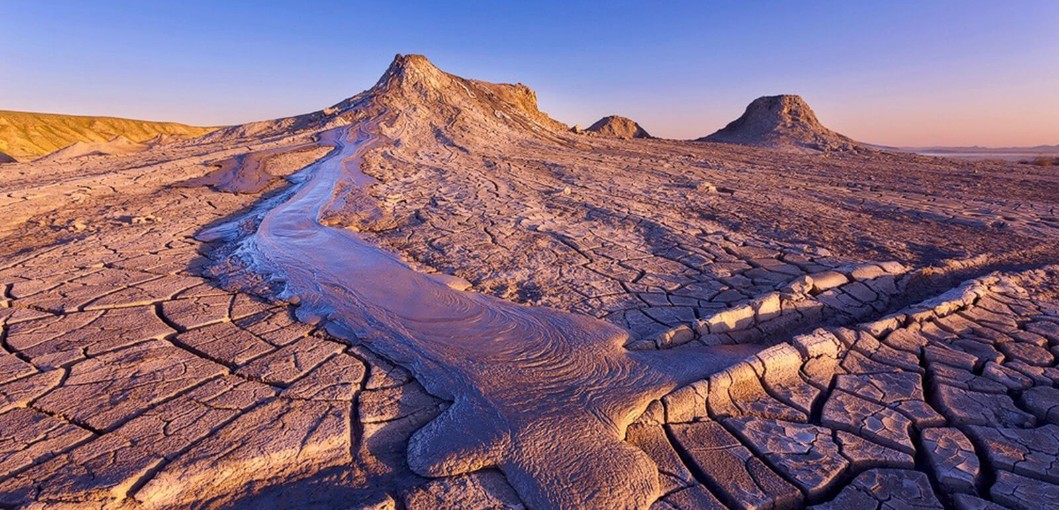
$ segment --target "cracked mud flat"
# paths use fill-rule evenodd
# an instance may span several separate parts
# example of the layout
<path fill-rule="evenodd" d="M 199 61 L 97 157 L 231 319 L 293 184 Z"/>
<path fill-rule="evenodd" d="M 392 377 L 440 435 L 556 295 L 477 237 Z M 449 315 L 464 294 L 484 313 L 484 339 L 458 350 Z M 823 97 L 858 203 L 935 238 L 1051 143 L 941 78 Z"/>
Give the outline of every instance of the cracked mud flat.
<path fill-rule="evenodd" d="M 699 142 L 620 140 L 568 133 L 535 110 L 526 90 L 456 79 L 416 57 L 403 57 L 371 91 L 316 114 L 240 127 L 134 154 L 2 167 L 0 421 L 0 505 L 80 508 L 545 508 L 549 507 L 760 508 L 1051 508 L 1059 501 L 1058 276 L 1055 266 L 1057 175 L 1009 164 L 969 163 L 893 154 L 801 154 Z M 220 189 L 175 186 L 197 178 Z"/>
<path fill-rule="evenodd" d="M 340 337 L 366 342 L 371 348 L 409 368 L 429 392 L 452 402 L 451 407 L 411 438 L 408 461 L 416 472 L 429 476 L 451 476 L 497 466 L 529 504 L 543 508 L 647 506 L 658 492 L 656 468 L 645 454 L 623 442 L 626 427 L 655 398 L 726 367 L 756 350 L 751 346 L 703 346 L 678 352 L 626 351 L 627 333 L 608 323 L 544 308 L 522 306 L 479 294 L 455 290 L 429 276 L 412 271 L 397 259 L 344 230 L 319 223 L 339 182 L 367 183 L 359 171 L 358 153 L 370 146 L 370 134 L 353 141 L 345 128 L 323 134 L 337 143 L 336 153 L 310 167 L 306 182 L 292 197 L 263 216 L 255 234 L 244 242 L 240 255 L 252 260 L 255 271 L 282 275 L 286 296 L 298 296 L 300 317 L 327 316 L 327 329 Z M 224 232 L 236 227 L 225 225 L 214 230 Z"/>

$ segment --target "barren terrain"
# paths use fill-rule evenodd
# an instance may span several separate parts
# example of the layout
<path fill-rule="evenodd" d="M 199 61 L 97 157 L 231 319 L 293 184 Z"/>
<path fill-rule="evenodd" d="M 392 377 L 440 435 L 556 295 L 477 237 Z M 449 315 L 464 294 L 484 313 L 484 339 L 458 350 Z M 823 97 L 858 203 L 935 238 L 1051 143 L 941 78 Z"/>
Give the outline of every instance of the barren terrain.
<path fill-rule="evenodd" d="M 741 144 L 614 137 L 575 133 L 537 110 L 534 92 L 522 85 L 497 85 L 446 75 L 421 56 L 399 56 L 373 88 L 320 112 L 218 130 L 200 138 L 108 154 L 83 153 L 0 167 L 0 506 L 64 508 L 762 508 L 1055 508 L 1059 490 L 1059 175 L 1052 167 L 956 160 L 873 151 L 844 138 L 836 145 Z"/>
<path fill-rule="evenodd" d="M 76 144 L 103 144 L 119 137 L 125 141 L 140 143 L 192 138 L 210 132 L 215 128 L 190 126 L 171 122 L 158 122 L 106 117 L 80 116 L 22 112 L 0 110 L 0 152 L 20 161 L 28 161 Z"/>

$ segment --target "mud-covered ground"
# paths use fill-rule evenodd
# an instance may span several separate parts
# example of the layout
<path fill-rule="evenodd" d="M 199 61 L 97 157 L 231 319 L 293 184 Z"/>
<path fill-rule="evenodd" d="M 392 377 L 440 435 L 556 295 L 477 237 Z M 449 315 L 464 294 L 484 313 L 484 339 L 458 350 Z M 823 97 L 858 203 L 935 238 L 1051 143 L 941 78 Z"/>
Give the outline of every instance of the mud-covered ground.
<path fill-rule="evenodd" d="M 656 508 L 1049 508 L 1059 501 L 1059 324 L 1057 260 L 1059 175 L 1049 168 L 876 153 L 796 153 L 700 142 L 608 139 L 553 130 L 521 111 L 526 106 L 498 92 L 494 111 L 422 89 L 463 84 L 458 96 L 481 100 L 489 89 L 417 69 L 409 88 L 391 92 L 378 147 L 364 154 L 361 169 L 378 183 L 354 197 L 372 217 L 338 222 L 421 272 L 450 274 L 469 281 L 469 291 L 595 317 L 628 331 L 627 350 L 682 350 L 729 344 L 753 345 L 757 354 L 642 405 L 612 430 L 658 467 L 642 494 Z M 224 279 L 232 247 L 195 238 L 206 229 L 288 200 L 292 184 L 282 179 L 332 152 L 317 135 L 327 126 L 290 123 L 280 133 L 247 129 L 134 154 L 0 165 L 0 505 L 87 508 L 522 508 L 528 493 L 499 462 L 463 474 L 430 478 L 410 468 L 408 440 L 451 406 L 425 390 L 402 360 L 386 359 L 371 342 L 325 332 L 325 322 L 296 320 L 297 300 L 241 291 Z M 253 193 L 228 194 L 242 161 L 248 161 Z M 541 480 L 579 481 L 557 465 L 542 467 Z M 411 107 L 426 99 L 454 106 L 425 112 Z M 586 492 L 583 506 L 601 502 Z"/>

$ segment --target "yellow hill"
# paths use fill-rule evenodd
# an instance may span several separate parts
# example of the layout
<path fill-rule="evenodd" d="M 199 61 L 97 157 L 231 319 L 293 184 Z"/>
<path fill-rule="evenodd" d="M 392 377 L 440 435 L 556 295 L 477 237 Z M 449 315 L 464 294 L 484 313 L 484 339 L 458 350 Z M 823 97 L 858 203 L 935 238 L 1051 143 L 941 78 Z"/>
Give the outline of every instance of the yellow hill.
<path fill-rule="evenodd" d="M 216 129 L 211 127 L 200 127 L 168 122 L 158 122 L 105 117 L 79 116 L 8 111 L 0 110 L 0 152 L 20 160 L 31 160 L 78 142 L 106 142 L 120 135 L 134 142 L 145 142 L 161 135 L 165 138 L 185 139 L 200 136 Z"/>

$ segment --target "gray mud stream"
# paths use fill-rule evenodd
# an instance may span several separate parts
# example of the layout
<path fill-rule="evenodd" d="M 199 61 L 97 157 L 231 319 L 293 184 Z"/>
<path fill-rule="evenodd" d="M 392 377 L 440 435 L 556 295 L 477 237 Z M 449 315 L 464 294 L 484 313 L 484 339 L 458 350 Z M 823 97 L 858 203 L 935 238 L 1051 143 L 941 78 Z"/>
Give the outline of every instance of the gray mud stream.
<path fill-rule="evenodd" d="M 649 402 L 678 387 L 717 372 L 760 349 L 754 346 L 689 347 L 671 351 L 626 351 L 627 332 L 605 322 L 544 307 L 530 307 L 448 287 L 429 275 L 418 273 L 393 256 L 346 229 L 323 225 L 319 220 L 340 182 L 366 186 L 373 182 L 360 171 L 360 154 L 382 140 L 365 132 L 365 123 L 359 131 L 348 126 L 323 133 L 323 142 L 337 146 L 331 154 L 301 172 L 302 182 L 290 198 L 265 213 L 256 232 L 241 240 L 241 255 L 253 261 L 253 269 L 268 277 L 286 281 L 285 296 L 298 296 L 300 319 L 321 320 L 331 334 L 361 343 L 409 369 L 430 393 L 454 402 L 443 414 L 412 436 L 407 457 L 413 470 L 427 476 L 449 476 L 488 467 L 499 468 L 528 504 L 536 508 L 604 508 L 645 507 L 658 495 L 657 469 L 645 453 L 623 441 L 626 426 L 643 412 Z"/>

